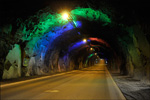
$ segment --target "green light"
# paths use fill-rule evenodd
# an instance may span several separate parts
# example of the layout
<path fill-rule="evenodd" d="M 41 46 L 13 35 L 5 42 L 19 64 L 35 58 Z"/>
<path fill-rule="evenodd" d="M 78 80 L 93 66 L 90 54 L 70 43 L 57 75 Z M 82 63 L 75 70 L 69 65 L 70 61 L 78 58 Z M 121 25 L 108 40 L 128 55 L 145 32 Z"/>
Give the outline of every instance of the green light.
<path fill-rule="evenodd" d="M 77 26 L 77 25 L 75 21 L 73 19 L 73 22 L 75 26 L 76 28 Z"/>
<path fill-rule="evenodd" d="M 94 54 L 90 54 L 86 60 L 85 65 L 86 67 L 87 65 L 87 64 L 89 60 L 93 55 L 94 57 Z"/>
<path fill-rule="evenodd" d="M 18 34 L 22 33 L 23 37 L 22 36 L 22 40 L 30 40 L 34 37 L 38 37 L 42 36 L 46 33 L 47 33 L 53 29 L 57 26 L 61 26 L 66 24 L 70 22 L 68 21 L 72 22 L 74 27 L 76 28 L 78 26 L 76 22 L 78 17 L 82 17 L 91 21 L 99 21 L 103 23 L 103 25 L 107 25 L 107 24 L 111 23 L 111 20 L 108 15 L 104 13 L 100 10 L 95 10 L 91 8 L 77 8 L 73 10 L 68 12 L 66 11 L 60 14 L 57 13 L 53 14 L 49 13 L 49 12 L 41 13 L 41 10 L 34 15 L 24 21 L 21 20 L 23 19 L 17 19 L 18 21 L 18 26 L 21 28 L 17 31 L 17 35 Z M 35 19 L 37 20 L 34 20 Z"/>
<path fill-rule="evenodd" d="M 111 23 L 111 19 L 109 18 L 107 14 L 105 14 L 100 10 L 95 10 L 91 8 L 81 8 L 79 7 L 75 9 L 70 12 L 74 15 L 81 16 L 91 21 L 99 21 L 104 22 L 104 25 L 106 25 L 110 23 Z"/>

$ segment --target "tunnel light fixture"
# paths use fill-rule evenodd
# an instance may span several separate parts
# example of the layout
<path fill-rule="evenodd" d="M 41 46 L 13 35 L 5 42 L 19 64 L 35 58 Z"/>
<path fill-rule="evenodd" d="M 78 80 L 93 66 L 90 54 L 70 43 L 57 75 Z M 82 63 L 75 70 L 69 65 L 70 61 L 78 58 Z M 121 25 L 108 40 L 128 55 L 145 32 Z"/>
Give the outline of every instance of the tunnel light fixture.
<path fill-rule="evenodd" d="M 83 39 L 83 43 L 84 41 L 86 44 L 87 40 L 88 39 Z"/>
<path fill-rule="evenodd" d="M 62 13 L 62 19 L 69 22 L 73 25 L 74 28 L 77 28 L 77 24 L 72 15 L 70 15 L 72 14 L 66 11 Z M 82 33 L 78 32 L 79 35 L 82 35 L 80 34 Z M 85 43 L 87 40 L 84 40 Z"/>
<path fill-rule="evenodd" d="M 66 20 L 69 18 L 69 14 L 65 12 L 66 13 L 63 13 L 62 17 L 65 21 Z"/>
<path fill-rule="evenodd" d="M 92 51 L 95 49 L 91 48 L 89 49 Z"/>
<path fill-rule="evenodd" d="M 106 60 L 106 65 L 108 63 Z"/>

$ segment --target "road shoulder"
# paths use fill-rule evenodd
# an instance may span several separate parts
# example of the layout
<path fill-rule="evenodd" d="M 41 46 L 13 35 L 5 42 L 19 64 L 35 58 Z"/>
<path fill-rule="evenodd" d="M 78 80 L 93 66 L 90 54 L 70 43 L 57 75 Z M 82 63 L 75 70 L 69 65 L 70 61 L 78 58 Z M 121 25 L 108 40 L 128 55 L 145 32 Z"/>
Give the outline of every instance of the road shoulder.
<path fill-rule="evenodd" d="M 123 76 L 116 72 L 111 72 L 112 77 L 122 92 L 123 93 L 127 100 L 149 100 L 150 98 L 150 86 L 143 83 L 139 80 L 134 79 L 128 76 Z"/>

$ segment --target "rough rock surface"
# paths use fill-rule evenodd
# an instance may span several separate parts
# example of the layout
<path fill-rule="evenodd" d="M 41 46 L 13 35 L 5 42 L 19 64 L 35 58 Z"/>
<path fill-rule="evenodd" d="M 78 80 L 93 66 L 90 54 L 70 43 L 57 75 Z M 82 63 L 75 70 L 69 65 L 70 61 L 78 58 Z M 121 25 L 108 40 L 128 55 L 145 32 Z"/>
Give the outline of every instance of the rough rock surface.
<path fill-rule="evenodd" d="M 3 79 L 7 79 L 21 77 L 21 50 L 19 45 L 17 44 L 16 43 L 13 49 L 9 51 L 8 55 L 6 56 L 6 60 L 4 66 Z"/>
<path fill-rule="evenodd" d="M 108 58 L 108 62 L 110 69 L 120 70 L 120 73 L 124 75 L 129 75 L 134 78 L 142 81 L 146 83 L 150 82 L 150 33 L 149 16 L 147 6 L 149 7 L 148 3 L 140 3 L 136 1 L 137 5 L 133 2 L 123 1 L 117 4 L 117 3 L 105 0 L 93 0 L 89 1 L 84 0 L 83 4 L 79 5 L 80 7 L 77 8 L 78 4 L 71 6 L 72 11 L 71 12 L 78 27 L 74 29 L 74 22 L 68 22 L 62 19 L 61 14 L 52 11 L 51 6 L 39 9 L 34 12 L 30 12 L 35 4 L 31 4 L 30 8 L 26 6 L 30 11 L 25 11 L 24 7 L 21 9 L 21 4 L 16 3 L 17 7 L 19 6 L 20 8 L 14 9 L 7 9 L 9 6 L 1 6 L 6 9 L 2 13 L 3 19 L 0 19 L 4 23 L 0 24 L 0 61 L 0 75 L 2 78 L 3 73 L 7 76 L 8 71 L 9 69 L 13 70 L 11 61 L 8 62 L 6 57 L 9 52 L 13 47 L 15 43 L 20 46 L 21 58 L 17 58 L 21 60 L 21 67 L 13 67 L 16 68 L 21 68 L 17 71 L 20 77 L 20 72 L 23 72 L 23 76 L 35 75 L 39 75 L 51 72 L 68 71 L 66 70 L 79 69 L 85 66 L 86 60 L 91 52 L 87 52 L 88 46 L 84 49 L 78 48 L 74 48 L 70 52 L 71 47 L 77 47 L 76 42 L 84 38 L 93 37 L 101 38 L 109 44 L 111 48 L 109 48 L 104 44 L 94 41 L 86 45 L 92 44 L 99 45 L 100 51 L 96 50 L 95 52 L 100 52 L 106 55 L 98 55 L 101 57 Z M 29 64 L 25 64 L 28 66 L 23 66 L 24 61 L 27 57 L 29 60 Z M 92 65 L 93 58 L 89 58 L 91 59 L 87 63 L 89 66 Z M 29 15 L 23 15 L 24 11 L 30 13 Z M 5 18 L 5 14 L 10 15 Z M 16 5 L 13 1 L 12 6 Z M 140 7 L 144 4 L 144 8 Z M 60 2 L 60 8 L 62 5 Z M 19 12 L 15 11 L 19 9 Z M 81 33 L 80 37 L 78 33 Z M 29 4 L 25 1 L 24 3 Z M 20 15 L 21 18 L 17 17 Z"/>

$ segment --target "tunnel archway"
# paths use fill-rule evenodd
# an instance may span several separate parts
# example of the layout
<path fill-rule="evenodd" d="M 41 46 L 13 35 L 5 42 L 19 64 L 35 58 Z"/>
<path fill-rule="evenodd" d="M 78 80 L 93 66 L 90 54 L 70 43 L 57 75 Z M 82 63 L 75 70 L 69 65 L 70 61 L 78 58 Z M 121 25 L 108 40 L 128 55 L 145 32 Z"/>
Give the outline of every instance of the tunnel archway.
<path fill-rule="evenodd" d="M 69 13 L 71 16 L 71 20 L 63 20 L 58 12 L 54 13 L 48 8 L 49 6 L 38 11 L 33 15 L 31 15 L 23 20 L 18 18 L 3 25 L 1 25 L 1 31 L 2 35 L 1 46 L 3 54 L 1 54 L 1 77 L 4 76 L 3 78 L 12 78 L 8 77 L 9 69 L 12 68 L 18 68 L 19 66 L 23 66 L 24 60 L 27 59 L 28 64 L 25 68 L 21 67 L 21 71 L 18 73 L 24 73 L 24 75 L 39 75 L 44 74 L 50 72 L 57 72 L 66 71 L 74 69 L 79 69 L 85 67 L 86 59 L 91 53 L 97 53 L 100 58 L 108 58 L 108 68 L 112 70 L 118 70 L 119 68 L 121 74 L 125 75 L 129 75 L 138 79 L 149 80 L 150 76 L 150 67 L 149 69 L 150 61 L 149 62 L 150 55 L 149 26 L 140 15 L 139 17 L 136 9 L 134 8 L 132 9 L 134 13 L 130 12 L 125 12 L 123 8 L 118 10 L 113 4 L 110 6 L 107 5 L 99 7 L 99 6 L 92 7 L 85 5 L 81 5 L 77 8 L 73 7 Z M 8 50 L 14 50 L 14 44 L 18 44 L 17 49 L 21 54 L 21 60 L 14 59 L 8 57 L 12 54 Z M 82 43 L 82 39 L 85 38 L 91 42 Z M 93 52 L 88 51 L 91 46 L 96 50 Z M 127 16 L 131 14 L 134 17 L 137 15 L 137 18 L 132 18 L 132 16 Z M 16 64 L 17 61 L 22 61 Z"/>

